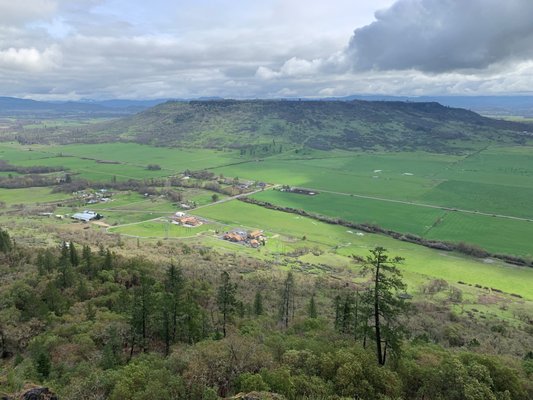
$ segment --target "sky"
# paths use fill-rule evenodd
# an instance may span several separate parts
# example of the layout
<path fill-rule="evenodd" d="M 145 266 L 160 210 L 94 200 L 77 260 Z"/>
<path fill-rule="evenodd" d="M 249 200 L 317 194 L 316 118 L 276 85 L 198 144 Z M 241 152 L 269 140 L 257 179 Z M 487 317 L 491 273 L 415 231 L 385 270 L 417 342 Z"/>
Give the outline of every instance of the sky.
<path fill-rule="evenodd" d="M 324 97 L 358 94 L 409 95 L 476 95 L 533 94 L 533 0 L 220 0 L 0 0 L 0 95 L 45 100 L 191 98 L 213 96 L 235 98 Z"/>

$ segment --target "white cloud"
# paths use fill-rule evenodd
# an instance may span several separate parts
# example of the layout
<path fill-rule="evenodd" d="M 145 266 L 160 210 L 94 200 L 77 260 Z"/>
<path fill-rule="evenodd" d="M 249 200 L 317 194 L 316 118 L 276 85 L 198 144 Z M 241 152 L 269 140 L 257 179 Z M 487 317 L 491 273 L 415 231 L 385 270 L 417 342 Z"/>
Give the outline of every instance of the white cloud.
<path fill-rule="evenodd" d="M 215 0 L 207 2 L 174 2 L 170 0 L 154 0 L 148 3 L 117 0 L 0 0 L 0 95 L 33 96 L 40 98 L 113 97 L 149 98 L 164 97 L 224 96 L 228 97 L 337 96 L 359 93 L 402 94 L 494 93 L 527 91 L 533 89 L 532 42 L 533 23 L 531 19 L 533 0 L 377 0 L 370 2 L 347 0 L 265 0 L 259 3 L 242 0 Z"/>
<path fill-rule="evenodd" d="M 61 59 L 61 54 L 59 48 L 56 46 L 52 46 L 42 51 L 40 51 L 35 48 L 9 48 L 0 52 L 0 69 L 4 69 L 15 68 L 34 72 L 43 71 L 52 68 L 57 67 Z"/>

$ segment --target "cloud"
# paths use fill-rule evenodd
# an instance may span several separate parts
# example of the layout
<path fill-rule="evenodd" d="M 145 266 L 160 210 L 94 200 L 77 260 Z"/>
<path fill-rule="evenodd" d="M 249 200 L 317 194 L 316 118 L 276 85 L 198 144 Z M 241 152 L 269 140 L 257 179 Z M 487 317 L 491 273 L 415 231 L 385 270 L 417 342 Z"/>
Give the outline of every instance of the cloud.
<path fill-rule="evenodd" d="M 375 13 L 376 21 L 355 31 L 346 52 L 355 70 L 399 70 L 414 69 L 431 73 L 473 69 L 484 69 L 495 64 L 529 59 L 533 58 L 533 0 L 398 0 L 393 6 Z"/>
<path fill-rule="evenodd" d="M 15 68 L 33 72 L 37 71 L 41 71 L 55 67 L 61 60 L 61 54 L 59 49 L 57 46 L 53 46 L 40 51 L 35 48 L 15 48 L 11 47 L 6 50 L 0 51 L 0 69 L 8 69 Z"/>
<path fill-rule="evenodd" d="M 370 3 L 347 0 L 309 0 L 304 8 L 301 0 L 265 0 L 259 3 L 240 0 L 220 0 L 193 2 L 172 2 L 168 0 L 154 0 L 148 3 L 117 0 L 0 0 L 0 95 L 58 99 L 84 97 L 101 98 L 124 97 L 134 98 L 220 96 L 230 97 L 341 96 L 356 93 L 402 94 L 494 93 L 528 91 L 533 87 L 533 43 L 532 28 L 533 0 L 374 0 Z"/>
<path fill-rule="evenodd" d="M 58 1 L 52 0 L 16 0 L 12 1 L 8 0 L 0 1 L 0 24 L 5 25 L 15 25 L 38 19 L 45 19 L 50 17 L 56 12 L 58 5 Z"/>

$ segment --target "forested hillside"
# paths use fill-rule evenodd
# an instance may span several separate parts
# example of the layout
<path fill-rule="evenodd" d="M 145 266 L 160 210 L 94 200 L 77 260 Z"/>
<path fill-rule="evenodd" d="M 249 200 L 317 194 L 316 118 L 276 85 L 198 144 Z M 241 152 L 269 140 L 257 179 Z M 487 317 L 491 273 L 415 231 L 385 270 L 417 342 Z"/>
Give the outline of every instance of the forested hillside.
<path fill-rule="evenodd" d="M 215 399 L 253 391 L 258 399 L 452 399 L 533 399 L 533 355 L 522 350 L 531 346 L 530 328 L 502 322 L 477 320 L 452 312 L 449 305 L 460 300 L 460 291 L 449 289 L 443 280 L 426 285 L 427 301 L 411 301 L 400 293 L 404 289 L 397 260 L 381 249 L 373 250 L 365 262 L 370 273 L 362 285 L 272 270 L 265 262 L 231 254 L 224 255 L 205 248 L 158 245 L 162 262 L 118 255 L 122 242 L 96 248 L 84 243 L 65 242 L 60 248 L 32 249 L 17 245 L 7 232 L 0 231 L 0 267 L 3 278 L 0 288 L 0 352 L 1 356 L 0 391 L 12 395 L 34 385 L 46 385 L 62 399 Z M 382 333 L 375 330 L 373 296 L 379 294 Z M 381 352 L 376 344 L 381 337 Z"/>
<path fill-rule="evenodd" d="M 482 141 L 486 145 L 491 142 L 514 143 L 526 140 L 527 125 L 486 118 L 467 110 L 445 107 L 437 103 L 385 102 L 351 101 L 290 101 L 272 100 L 242 101 L 224 100 L 217 101 L 167 102 L 128 118 L 115 121 L 109 124 L 96 126 L 90 137 L 103 139 L 126 140 L 160 145 L 212 147 L 240 147 L 244 145 L 277 144 L 272 150 L 283 151 L 283 144 L 309 147 L 319 149 L 369 149 L 451 151 L 475 147 Z"/>
<path fill-rule="evenodd" d="M 180 147 L 228 148 L 255 149 L 255 155 L 272 155 L 296 147 L 305 147 L 323 150 L 339 149 L 352 150 L 378 150 L 401 151 L 423 150 L 444 153 L 463 153 L 467 151 L 478 150 L 492 144 L 523 144 L 531 140 L 533 129 L 529 124 L 486 118 L 468 110 L 446 107 L 436 103 L 388 101 L 307 101 L 261 100 L 238 101 L 234 100 L 208 100 L 184 102 L 166 102 L 134 115 L 84 126 L 51 126 L 38 129 L 20 129 L 4 134 L 4 140 L 16 140 L 23 144 L 40 143 L 85 143 L 127 141 L 160 146 Z"/>

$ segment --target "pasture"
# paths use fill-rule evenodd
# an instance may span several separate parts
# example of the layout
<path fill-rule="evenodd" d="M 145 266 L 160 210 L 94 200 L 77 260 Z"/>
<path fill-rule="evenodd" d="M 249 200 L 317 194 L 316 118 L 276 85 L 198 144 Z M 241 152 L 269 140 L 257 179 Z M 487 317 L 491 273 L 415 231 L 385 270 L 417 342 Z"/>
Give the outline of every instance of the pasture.
<path fill-rule="evenodd" d="M 54 202 L 64 200 L 72 197 L 68 194 L 64 193 L 53 193 L 51 188 L 43 187 L 31 187 L 33 188 L 10 189 L 6 189 L 0 188 L 0 202 L 5 203 L 7 207 L 23 203 L 23 205 Z"/>
<path fill-rule="evenodd" d="M 424 204 L 447 208 L 533 219 L 533 147 L 490 147 L 464 155 L 437 154 L 422 152 L 399 152 L 395 153 L 304 150 L 292 150 L 261 159 L 251 159 L 233 150 L 188 149 L 166 148 L 130 143 L 79 144 L 62 146 L 24 146 L 12 143 L 2 143 L 0 147 L 0 159 L 19 166 L 62 166 L 75 178 L 83 178 L 98 182 L 135 179 L 140 180 L 170 176 L 187 169 L 196 170 L 208 168 L 215 173 L 257 181 L 311 188 L 322 192 L 316 198 L 271 192 L 257 193 L 256 198 L 284 206 L 294 207 L 329 216 L 380 225 L 385 228 L 441 240 L 462 241 L 479 245 L 492 252 L 529 256 L 533 253 L 527 238 L 533 237 L 533 225 L 529 222 L 478 215 L 468 215 L 420 206 Z M 66 197 L 60 194 L 52 195 L 47 189 L 39 189 L 24 201 L 24 192 L 1 192 L 0 200 L 10 204 L 52 201 Z M 172 211 L 171 207 L 154 208 L 146 202 L 131 206 L 131 216 L 107 213 L 116 217 L 112 222 L 139 221 L 142 216 L 149 217 Z M 212 192 L 199 190 L 184 197 L 200 206 L 211 202 Z M 158 164 L 162 170 L 147 170 L 148 164 Z M 350 197 L 350 194 L 373 197 L 378 199 Z M 412 204 L 402 204 L 382 200 L 398 200 Z"/>
<path fill-rule="evenodd" d="M 533 246 L 530 241 L 533 236 L 533 222 L 503 218 L 430 208 L 414 205 L 367 199 L 328 193 L 323 193 L 313 196 L 271 190 L 254 194 L 252 198 L 281 206 L 301 209 L 314 213 L 332 217 L 338 217 L 354 223 L 370 223 L 399 232 L 411 233 L 426 238 L 454 242 L 463 242 L 475 244 L 493 253 L 509 254 L 529 257 L 533 257 Z"/>
<path fill-rule="evenodd" d="M 388 202 L 329 193 L 323 193 L 313 196 L 292 193 L 275 190 L 271 190 L 254 194 L 252 198 L 281 206 L 302 209 L 314 213 L 332 217 L 338 217 L 352 222 L 372 224 L 400 232 L 406 232 L 422 236 L 434 224 L 436 220 L 444 215 L 444 210 L 422 207 L 414 205 Z"/>
<path fill-rule="evenodd" d="M 129 143 L 86 144 L 78 145 L 54 146 L 37 145 L 33 146 L 24 146 L 12 143 L 0 144 L 0 159 L 18 166 L 36 166 L 63 167 L 77 177 L 94 181 L 100 181 L 157 178 L 176 174 L 185 170 L 196 170 L 229 164 L 240 161 L 237 157 L 237 151 L 224 151 L 197 149 L 187 149 L 161 148 L 152 146 Z M 158 164 L 162 170 L 147 170 L 148 164 Z"/>
<path fill-rule="evenodd" d="M 200 226 L 192 228 L 173 224 L 165 220 L 156 220 L 108 229 L 110 232 L 123 234 L 136 237 L 151 238 L 180 238 L 195 237 L 199 235 L 205 234 L 214 229 L 214 225 L 210 224 L 204 224 Z"/>
<path fill-rule="evenodd" d="M 281 235 L 286 238 L 276 245 L 268 244 L 265 251 L 278 252 L 290 251 L 293 247 L 315 247 L 347 257 L 353 254 L 365 257 L 368 253 L 368 250 L 376 246 L 382 246 L 388 249 L 392 254 L 404 257 L 406 261 L 401 267 L 406 273 L 419 274 L 428 277 L 442 278 L 454 283 L 460 281 L 499 289 L 509 293 L 516 293 L 533 300 L 533 287 L 530 283 L 533 279 L 533 269 L 510 266 L 496 260 L 478 260 L 452 253 L 441 252 L 378 235 L 366 234 L 358 234 L 343 227 L 319 222 L 306 218 L 268 209 L 237 201 L 232 201 L 197 210 L 193 213 L 212 220 L 233 226 L 264 229 L 269 236 Z"/>

